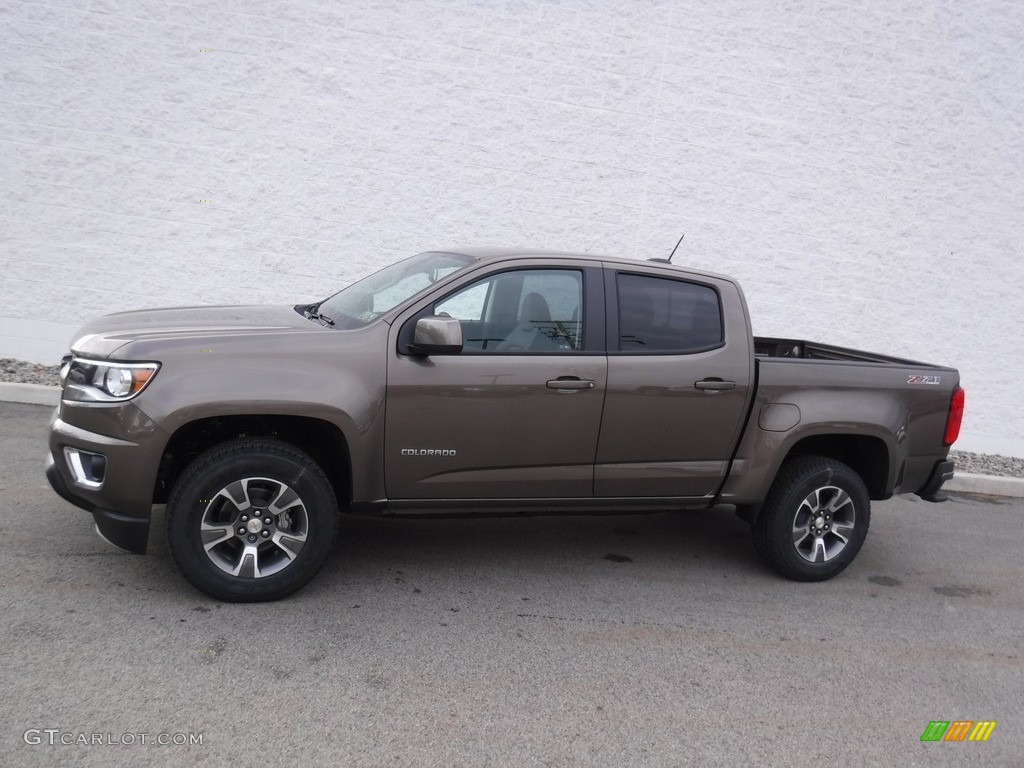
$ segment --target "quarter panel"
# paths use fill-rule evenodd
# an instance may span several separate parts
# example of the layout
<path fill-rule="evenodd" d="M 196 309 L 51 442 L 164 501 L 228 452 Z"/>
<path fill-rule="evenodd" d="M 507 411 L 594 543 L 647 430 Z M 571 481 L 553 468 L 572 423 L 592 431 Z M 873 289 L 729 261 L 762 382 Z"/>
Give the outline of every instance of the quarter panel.
<path fill-rule="evenodd" d="M 800 422 L 787 431 L 766 431 L 753 418 L 738 448 L 735 460 L 720 499 L 724 503 L 748 504 L 762 502 L 788 452 L 803 438 L 824 435 L 856 435 L 877 438 L 886 445 L 889 461 L 887 493 L 917 491 L 936 461 L 949 454 L 942 441 L 950 394 L 960 380 L 956 370 L 942 369 L 940 386 L 907 383 L 913 374 L 935 374 L 934 368 L 917 368 L 913 365 L 758 359 L 759 378 L 754 413 L 769 404 L 789 404 L 799 409 Z M 903 483 L 896 485 L 902 470 Z"/>

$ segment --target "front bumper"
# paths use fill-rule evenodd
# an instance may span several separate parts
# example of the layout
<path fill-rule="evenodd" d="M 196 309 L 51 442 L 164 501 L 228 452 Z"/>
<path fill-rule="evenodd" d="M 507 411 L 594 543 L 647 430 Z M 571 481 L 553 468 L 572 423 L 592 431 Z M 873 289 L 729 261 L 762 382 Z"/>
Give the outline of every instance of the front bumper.
<path fill-rule="evenodd" d="M 934 502 L 944 502 L 948 498 L 941 490 L 942 485 L 954 476 L 955 465 L 952 460 L 948 459 L 936 462 L 925 486 L 917 492 L 918 496 L 927 501 Z"/>
<path fill-rule="evenodd" d="M 88 499 L 71 492 L 57 466 L 52 454 L 48 454 L 45 471 L 46 477 L 54 491 L 67 501 L 93 514 L 97 533 L 109 543 L 125 551 L 136 554 L 146 554 L 148 537 L 150 522 L 148 517 L 144 518 L 130 517 L 98 506 Z"/>
<path fill-rule="evenodd" d="M 129 552 L 141 554 L 146 553 L 156 473 L 166 436 L 146 415 L 131 403 L 111 407 L 83 406 L 64 401 L 50 423 L 49 446 L 45 475 L 56 493 L 69 502 L 92 513 L 98 533 L 111 544 Z M 100 482 L 83 482 L 81 471 L 69 458 L 77 450 L 105 456 L 105 470 Z"/>

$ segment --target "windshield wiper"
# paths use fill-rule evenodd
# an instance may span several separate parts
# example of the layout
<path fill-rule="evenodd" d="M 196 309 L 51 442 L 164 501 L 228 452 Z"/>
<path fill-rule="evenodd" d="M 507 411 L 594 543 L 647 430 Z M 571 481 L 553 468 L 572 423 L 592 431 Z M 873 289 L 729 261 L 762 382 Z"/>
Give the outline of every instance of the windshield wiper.
<path fill-rule="evenodd" d="M 303 312 L 304 316 L 308 319 L 320 322 L 329 327 L 333 327 L 335 324 L 334 320 L 327 316 L 319 312 L 319 308 L 322 302 L 318 302 L 318 303 L 310 305 Z"/>

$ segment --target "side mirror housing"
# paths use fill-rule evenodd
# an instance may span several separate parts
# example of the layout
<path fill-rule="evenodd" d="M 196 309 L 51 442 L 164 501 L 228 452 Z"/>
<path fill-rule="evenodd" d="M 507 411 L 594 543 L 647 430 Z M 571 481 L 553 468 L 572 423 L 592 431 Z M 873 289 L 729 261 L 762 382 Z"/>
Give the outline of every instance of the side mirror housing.
<path fill-rule="evenodd" d="M 461 354 L 463 347 L 463 339 L 461 325 L 456 318 L 432 316 L 419 319 L 416 323 L 413 343 L 410 348 L 411 353 L 423 355 L 444 355 Z"/>

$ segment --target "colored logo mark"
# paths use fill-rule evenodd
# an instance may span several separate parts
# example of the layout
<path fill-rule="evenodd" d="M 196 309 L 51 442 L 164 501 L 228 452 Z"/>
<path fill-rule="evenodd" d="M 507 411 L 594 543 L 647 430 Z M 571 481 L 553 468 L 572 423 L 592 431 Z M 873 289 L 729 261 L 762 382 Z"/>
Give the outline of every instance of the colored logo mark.
<path fill-rule="evenodd" d="M 921 742 L 952 741 L 988 741 L 998 721 L 930 721 L 920 738 Z"/>

